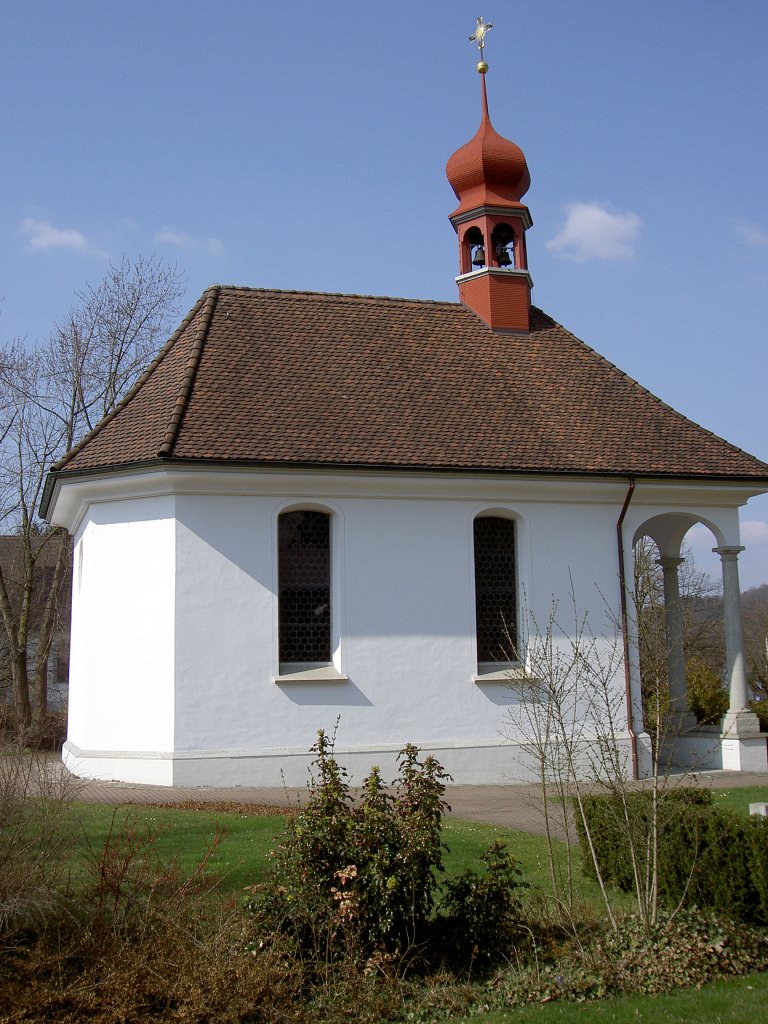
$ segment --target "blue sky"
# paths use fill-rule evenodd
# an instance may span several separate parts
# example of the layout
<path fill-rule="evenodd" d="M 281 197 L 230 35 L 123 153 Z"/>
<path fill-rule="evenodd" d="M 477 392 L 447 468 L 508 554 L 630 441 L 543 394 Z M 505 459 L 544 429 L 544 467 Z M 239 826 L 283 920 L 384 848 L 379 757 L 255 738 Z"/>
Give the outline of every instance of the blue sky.
<path fill-rule="evenodd" d="M 484 7 L 458 0 L 389 3 L 160 0 L 56 0 L 5 0 L 0 15 L 0 86 L 4 99 L 0 202 L 0 330 L 4 337 L 44 337 L 86 282 L 98 283 L 110 259 L 156 252 L 177 263 L 189 280 L 188 306 L 210 282 L 455 300 L 456 245 L 447 216 L 456 203 L 443 171 L 448 156 L 474 133 L 480 118 L 476 52 L 467 40 L 479 13 L 494 24 L 486 50 L 491 115 L 496 129 L 523 147 L 531 170 L 529 252 L 536 304 L 683 413 L 763 459 L 768 459 L 766 348 L 768 316 L 768 60 L 768 4 L 763 0 L 650 0 L 637 5 L 620 0 L 490 0 Z M 742 586 L 768 583 L 768 497 L 743 509 Z M 703 530 L 690 535 L 698 565 L 718 571 Z"/>

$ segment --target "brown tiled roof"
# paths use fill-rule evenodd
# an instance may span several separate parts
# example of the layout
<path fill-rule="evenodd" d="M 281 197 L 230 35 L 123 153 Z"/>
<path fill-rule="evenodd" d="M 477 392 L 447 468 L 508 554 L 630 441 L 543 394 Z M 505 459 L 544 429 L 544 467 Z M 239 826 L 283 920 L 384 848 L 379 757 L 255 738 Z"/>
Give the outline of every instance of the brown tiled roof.
<path fill-rule="evenodd" d="M 531 333 L 524 336 L 494 334 L 469 309 L 454 303 L 213 286 L 205 293 L 124 402 L 55 467 L 57 475 L 140 462 L 208 460 L 225 463 L 406 468 L 751 479 L 768 482 L 768 466 L 677 413 L 536 308 L 532 310 Z"/>

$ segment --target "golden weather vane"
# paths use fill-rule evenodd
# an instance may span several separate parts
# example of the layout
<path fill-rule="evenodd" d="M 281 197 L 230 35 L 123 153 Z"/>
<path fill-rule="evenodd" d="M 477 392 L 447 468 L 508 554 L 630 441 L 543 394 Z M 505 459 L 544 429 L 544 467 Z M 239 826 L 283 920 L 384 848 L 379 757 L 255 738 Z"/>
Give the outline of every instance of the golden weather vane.
<path fill-rule="evenodd" d="M 480 53 L 480 60 L 476 67 L 478 72 L 484 74 L 488 70 L 488 66 L 484 59 L 484 52 L 485 38 L 488 31 L 493 28 L 492 23 L 485 23 L 482 16 L 476 18 L 476 25 L 474 33 L 468 37 L 469 41 L 477 43 Z"/>

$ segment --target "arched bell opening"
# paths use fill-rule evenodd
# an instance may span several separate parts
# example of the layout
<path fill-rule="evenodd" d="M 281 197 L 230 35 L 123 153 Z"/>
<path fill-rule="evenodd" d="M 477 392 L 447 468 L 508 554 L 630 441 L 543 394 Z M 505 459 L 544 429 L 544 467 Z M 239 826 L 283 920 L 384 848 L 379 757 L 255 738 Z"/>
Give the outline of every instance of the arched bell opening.
<path fill-rule="evenodd" d="M 478 226 L 472 226 L 466 230 L 463 236 L 461 246 L 461 274 L 468 273 L 486 265 L 486 249 L 482 232 Z"/>
<path fill-rule="evenodd" d="M 515 232 L 509 224 L 501 223 L 495 226 L 492 233 L 492 265 L 507 269 L 513 269 L 518 265 L 515 250 Z"/>

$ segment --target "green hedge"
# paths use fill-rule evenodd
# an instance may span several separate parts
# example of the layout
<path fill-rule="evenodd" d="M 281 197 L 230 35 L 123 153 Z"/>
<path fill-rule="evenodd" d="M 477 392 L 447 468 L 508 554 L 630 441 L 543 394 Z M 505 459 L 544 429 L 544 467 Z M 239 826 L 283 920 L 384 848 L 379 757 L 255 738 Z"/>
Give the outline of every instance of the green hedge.
<path fill-rule="evenodd" d="M 768 819 L 760 817 L 747 818 L 714 806 L 708 790 L 678 789 L 659 795 L 657 821 L 660 902 L 667 907 L 686 906 L 705 907 L 735 919 L 751 923 L 768 924 Z M 605 881 L 627 892 L 635 887 L 630 849 L 634 848 L 640 872 L 648 871 L 651 847 L 653 796 L 648 791 L 614 796 L 589 796 L 582 801 L 601 873 Z M 583 869 L 590 878 L 596 876 L 579 810 L 576 804 L 574 808 L 581 848 Z"/>

